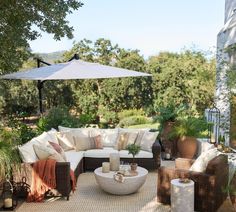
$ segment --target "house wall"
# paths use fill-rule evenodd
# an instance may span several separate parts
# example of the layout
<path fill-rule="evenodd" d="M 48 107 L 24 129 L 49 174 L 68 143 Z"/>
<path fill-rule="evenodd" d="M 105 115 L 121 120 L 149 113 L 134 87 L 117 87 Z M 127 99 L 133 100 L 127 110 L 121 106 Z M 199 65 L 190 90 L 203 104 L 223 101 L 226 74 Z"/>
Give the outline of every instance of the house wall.
<path fill-rule="evenodd" d="M 227 70 L 229 70 L 230 58 L 228 54 L 225 50 L 228 47 L 236 43 L 236 13 L 233 11 L 236 7 L 236 0 L 225 0 L 225 24 L 219 33 L 217 37 L 217 53 L 216 57 L 217 61 L 216 80 L 216 105 L 221 113 L 221 127 L 220 132 L 225 133 L 226 135 L 226 141 L 229 145 L 230 141 L 229 135 L 230 131 L 231 106 L 230 103 L 230 92 L 227 86 Z"/>
<path fill-rule="evenodd" d="M 225 24 L 227 21 L 233 13 L 233 11 L 236 7 L 236 1 L 234 0 L 225 0 L 225 22 L 224 20 Z"/>

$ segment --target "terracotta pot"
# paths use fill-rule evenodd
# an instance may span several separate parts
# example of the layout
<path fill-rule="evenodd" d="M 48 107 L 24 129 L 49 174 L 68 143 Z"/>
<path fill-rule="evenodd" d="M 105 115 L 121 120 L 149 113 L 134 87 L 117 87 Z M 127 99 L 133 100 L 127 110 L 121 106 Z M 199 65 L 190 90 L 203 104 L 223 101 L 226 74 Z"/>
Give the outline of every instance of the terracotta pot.
<path fill-rule="evenodd" d="M 236 212 L 236 172 L 235 172 L 233 177 L 230 183 L 230 190 L 229 195 L 233 206 L 234 206 Z"/>
<path fill-rule="evenodd" d="M 132 163 L 130 164 L 131 170 L 132 171 L 136 171 L 138 164 L 136 163 Z"/>
<path fill-rule="evenodd" d="M 197 149 L 197 139 L 194 137 L 185 136 L 181 137 L 178 141 L 177 144 L 179 155 L 179 156 L 183 158 L 187 158 L 191 159 L 195 156 Z"/>
<path fill-rule="evenodd" d="M 230 194 L 230 199 L 233 206 L 236 212 L 236 195 L 232 194 Z"/>
<path fill-rule="evenodd" d="M 166 122 L 163 127 L 163 130 L 162 130 L 160 138 L 161 138 L 161 141 L 165 150 L 168 149 L 172 150 L 171 151 L 171 153 L 174 157 L 175 156 L 177 155 L 176 148 L 177 150 L 176 146 L 176 142 L 175 140 L 171 140 L 168 138 L 170 133 L 172 130 L 174 126 L 175 122 L 174 122 L 168 121 L 170 122 Z"/>

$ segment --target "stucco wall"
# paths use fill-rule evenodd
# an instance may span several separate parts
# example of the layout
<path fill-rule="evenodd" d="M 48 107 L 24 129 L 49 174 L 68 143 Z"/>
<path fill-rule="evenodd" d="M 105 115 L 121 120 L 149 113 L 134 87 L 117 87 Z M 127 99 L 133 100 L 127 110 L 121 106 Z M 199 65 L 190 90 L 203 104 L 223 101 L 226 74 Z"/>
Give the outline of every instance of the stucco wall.
<path fill-rule="evenodd" d="M 225 0 L 225 24 L 230 17 L 231 16 L 234 9 L 235 7 L 236 9 L 236 1 L 234 0 Z"/>

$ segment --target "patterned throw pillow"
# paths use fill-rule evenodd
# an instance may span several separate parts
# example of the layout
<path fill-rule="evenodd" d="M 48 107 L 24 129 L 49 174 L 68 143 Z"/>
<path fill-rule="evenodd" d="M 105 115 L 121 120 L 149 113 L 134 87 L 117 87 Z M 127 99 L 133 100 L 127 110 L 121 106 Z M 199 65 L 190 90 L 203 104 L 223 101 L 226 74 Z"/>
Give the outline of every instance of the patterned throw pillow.
<path fill-rule="evenodd" d="M 67 161 L 65 153 L 63 149 L 59 144 L 49 141 L 49 144 L 62 156 L 65 161 Z"/>
<path fill-rule="evenodd" d="M 103 149 L 102 139 L 101 135 L 96 135 L 98 136 L 90 137 L 91 146 L 91 149 Z"/>
<path fill-rule="evenodd" d="M 134 143 L 138 135 L 138 133 L 136 132 L 120 132 L 118 136 L 118 141 L 116 147 L 116 149 L 120 151 L 120 150 L 124 150 L 126 149 L 127 145 L 132 144 Z"/>

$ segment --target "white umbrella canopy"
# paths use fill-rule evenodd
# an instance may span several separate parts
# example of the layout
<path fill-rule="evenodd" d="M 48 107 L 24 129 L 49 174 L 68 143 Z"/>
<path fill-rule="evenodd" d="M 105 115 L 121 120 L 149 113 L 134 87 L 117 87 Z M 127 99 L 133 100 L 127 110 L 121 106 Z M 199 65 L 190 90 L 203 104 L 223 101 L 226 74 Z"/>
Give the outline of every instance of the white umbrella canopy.
<path fill-rule="evenodd" d="M 42 93 L 43 83 L 48 80 L 62 80 L 85 79 L 100 79 L 113 78 L 134 77 L 147 76 L 151 76 L 151 74 L 124 69 L 111 66 L 102 65 L 98 63 L 94 63 L 86 62 L 81 60 L 77 60 L 78 56 L 75 54 L 73 58 L 68 62 L 51 65 L 45 62 L 38 59 L 38 66 L 40 66 L 40 62 L 45 64 L 49 66 L 40 67 L 33 69 L 25 71 L 21 71 L 10 74 L 5 74 L 7 75 L 0 76 L 0 79 L 10 79 L 33 80 L 38 80 L 39 101 L 39 105 L 40 113 L 43 114 L 42 97 Z"/>
<path fill-rule="evenodd" d="M 14 73 L 1 76 L 0 78 L 5 79 L 15 79 L 34 80 L 38 80 L 42 81 L 49 80 L 60 80 L 81 79 L 95 79 L 114 78 L 129 77 L 152 76 L 146 73 L 128 70 L 126 69 L 109 66 L 98 64 L 100 63 L 93 63 L 87 62 L 80 60 L 72 60 L 72 61 L 64 63 L 57 64 L 33 69 L 25 71 L 22 71 Z"/>

